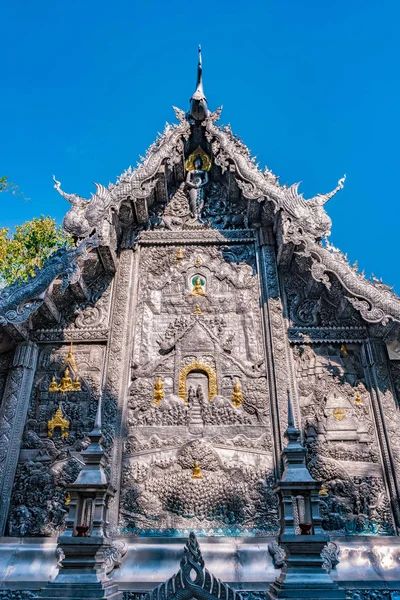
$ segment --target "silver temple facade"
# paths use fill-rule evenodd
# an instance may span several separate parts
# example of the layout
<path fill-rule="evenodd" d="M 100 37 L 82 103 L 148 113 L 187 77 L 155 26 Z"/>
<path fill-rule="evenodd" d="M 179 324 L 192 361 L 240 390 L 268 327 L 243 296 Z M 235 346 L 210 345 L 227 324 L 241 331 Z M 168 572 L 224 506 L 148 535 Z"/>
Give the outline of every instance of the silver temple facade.
<path fill-rule="evenodd" d="M 32 279 L 0 290 L 0 537 L 0 599 L 35 597 L 63 568 L 59 537 L 64 536 L 68 518 L 82 499 L 80 545 L 90 544 L 97 526 L 109 542 L 104 554 L 104 569 L 127 600 L 183 598 L 265 600 L 285 558 L 277 542 L 282 508 L 275 488 L 281 477 L 289 394 L 309 473 L 317 482 L 322 528 L 330 539 L 329 574 L 350 600 L 391 599 L 400 598 L 400 412 L 400 299 L 383 282 L 365 279 L 328 240 L 331 223 L 323 205 L 343 188 L 344 178 L 333 191 L 305 200 L 296 185 L 284 187 L 270 170 L 260 171 L 242 141 L 227 127 L 218 125 L 221 110 L 210 111 L 204 94 L 200 56 L 196 89 L 188 112 L 175 108 L 177 124 L 169 125 L 149 149 L 137 169 L 128 169 L 108 188 L 98 184 L 90 200 L 65 192 L 56 178 L 54 187 L 71 205 L 63 224 L 76 243 L 73 248 L 58 250 Z M 96 468 L 100 474 L 97 492 L 84 495 L 85 473 Z M 189 568 L 203 581 L 199 592 L 185 569 Z M 95 516 L 103 486 L 104 516 Z M 294 517 L 297 534 L 302 520 L 300 504 Z M 179 597 L 176 590 L 185 580 L 189 591 Z"/>

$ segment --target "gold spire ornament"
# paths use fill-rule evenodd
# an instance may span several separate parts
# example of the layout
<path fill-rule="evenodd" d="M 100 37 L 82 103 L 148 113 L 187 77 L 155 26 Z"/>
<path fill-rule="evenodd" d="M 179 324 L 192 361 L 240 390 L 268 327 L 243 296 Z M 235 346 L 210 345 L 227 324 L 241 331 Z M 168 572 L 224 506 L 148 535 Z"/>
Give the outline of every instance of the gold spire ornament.
<path fill-rule="evenodd" d="M 192 280 L 193 287 L 190 296 L 204 296 L 206 295 L 203 287 L 204 283 L 201 278 L 197 276 L 194 281 L 194 285 Z"/>
<path fill-rule="evenodd" d="M 159 376 L 154 385 L 154 399 L 153 406 L 158 406 L 164 398 L 165 394 L 163 387 L 163 382 L 161 378 Z"/>
<path fill-rule="evenodd" d="M 234 390 L 232 394 L 232 401 L 233 405 L 237 408 L 241 407 L 242 405 L 243 394 L 241 390 L 241 386 L 240 382 L 237 378 L 236 380 L 233 387 Z"/>
<path fill-rule="evenodd" d="M 61 405 L 59 405 L 54 417 L 48 421 L 48 437 L 53 437 L 54 431 L 59 426 L 61 430 L 61 438 L 65 438 L 69 436 L 69 429 L 70 421 L 64 417 L 62 412 Z"/>
<path fill-rule="evenodd" d="M 208 171 L 211 169 L 212 163 L 211 159 L 203 149 L 199 145 L 195 151 L 191 154 L 185 162 L 185 167 L 186 171 L 192 171 L 196 169 L 195 164 L 196 159 L 200 157 L 201 163 L 201 167 L 202 171 Z"/>
<path fill-rule="evenodd" d="M 175 259 L 179 263 L 183 260 L 184 256 L 184 254 L 182 246 L 180 246 L 177 251 Z"/>
<path fill-rule="evenodd" d="M 70 348 L 68 354 L 61 367 L 61 370 L 69 364 L 73 370 L 74 372 L 78 372 L 78 368 L 75 359 L 73 355 L 73 344 L 71 340 L 70 344 Z"/>
<path fill-rule="evenodd" d="M 203 476 L 200 469 L 198 461 L 196 460 L 194 463 L 193 471 L 192 475 L 192 479 L 202 479 L 203 477 Z"/>
<path fill-rule="evenodd" d="M 193 313 L 195 315 L 200 315 L 202 314 L 201 309 L 199 304 L 196 304 L 195 307 L 195 309 Z"/>

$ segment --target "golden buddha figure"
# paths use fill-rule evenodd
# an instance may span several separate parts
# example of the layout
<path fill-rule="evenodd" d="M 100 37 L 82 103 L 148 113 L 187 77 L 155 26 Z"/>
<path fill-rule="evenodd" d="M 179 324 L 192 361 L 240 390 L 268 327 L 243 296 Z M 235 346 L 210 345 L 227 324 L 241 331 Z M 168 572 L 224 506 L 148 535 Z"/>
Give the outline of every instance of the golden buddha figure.
<path fill-rule="evenodd" d="M 198 461 L 196 460 L 194 463 L 193 471 L 192 475 L 192 479 L 202 479 L 203 477 L 203 476 L 200 469 Z"/>
<path fill-rule="evenodd" d="M 204 290 L 203 287 L 202 281 L 200 277 L 196 277 L 194 285 L 190 295 L 192 296 L 196 296 L 196 295 L 200 296 L 204 296 L 206 295 Z"/>
<path fill-rule="evenodd" d="M 163 382 L 161 378 L 159 376 L 154 385 L 154 400 L 153 405 L 156 406 L 160 404 L 163 399 L 165 395 L 165 393 L 163 387 Z"/>
<path fill-rule="evenodd" d="M 182 246 L 178 248 L 178 250 L 175 258 L 177 262 L 181 262 L 183 260 L 184 256 L 184 254 Z"/>
<path fill-rule="evenodd" d="M 200 304 L 196 304 L 195 306 L 195 310 L 193 312 L 194 315 L 198 315 L 202 314 L 201 309 L 199 305 Z"/>
<path fill-rule="evenodd" d="M 238 408 L 242 406 L 243 392 L 242 394 L 240 382 L 238 379 L 234 382 L 232 397 L 232 402 L 235 407 Z"/>
<path fill-rule="evenodd" d="M 49 387 L 48 391 L 51 392 L 58 392 L 59 389 L 58 384 L 56 380 L 55 376 L 53 376 L 51 381 Z"/>
<path fill-rule="evenodd" d="M 71 391 L 73 388 L 72 380 L 70 376 L 70 371 L 68 367 L 65 368 L 64 374 L 60 381 L 59 389 L 62 393 L 63 392 Z"/>
<path fill-rule="evenodd" d="M 359 391 L 357 392 L 356 392 L 354 400 L 355 404 L 355 405 L 359 406 L 363 404 L 362 397 Z"/>
<path fill-rule="evenodd" d="M 79 376 L 77 375 L 74 380 L 72 387 L 74 391 L 81 391 L 81 384 Z"/>
<path fill-rule="evenodd" d="M 328 490 L 325 485 L 326 484 L 322 484 L 321 488 L 319 492 L 319 496 L 327 496 L 329 494 Z"/>

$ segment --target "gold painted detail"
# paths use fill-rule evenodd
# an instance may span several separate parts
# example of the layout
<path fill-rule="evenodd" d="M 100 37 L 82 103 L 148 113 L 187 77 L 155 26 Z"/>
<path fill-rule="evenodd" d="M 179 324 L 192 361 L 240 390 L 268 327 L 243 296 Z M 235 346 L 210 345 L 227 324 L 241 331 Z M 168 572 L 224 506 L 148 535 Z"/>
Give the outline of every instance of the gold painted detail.
<path fill-rule="evenodd" d="M 69 505 L 71 501 L 71 495 L 68 491 L 65 495 L 65 499 L 64 502 L 65 506 L 69 506 Z"/>
<path fill-rule="evenodd" d="M 183 259 L 184 258 L 184 254 L 182 246 L 180 247 L 179 247 L 177 252 L 175 258 L 177 262 L 181 262 Z"/>
<path fill-rule="evenodd" d="M 191 154 L 185 162 L 185 167 L 186 171 L 192 171 L 196 169 L 194 163 L 197 158 L 200 158 L 202 164 L 201 165 L 200 170 L 204 171 L 208 171 L 211 169 L 212 163 L 211 159 L 203 149 L 199 145 L 196 150 Z"/>
<path fill-rule="evenodd" d="M 199 256 L 197 256 L 195 261 L 195 265 L 198 266 L 202 265 L 201 264 L 201 260 Z"/>
<path fill-rule="evenodd" d="M 363 404 L 362 398 L 360 392 L 356 392 L 354 400 L 356 406 L 357 404 L 358 406 Z"/>
<path fill-rule="evenodd" d="M 81 384 L 79 376 L 77 374 L 74 380 L 70 377 L 70 371 L 68 367 L 66 367 L 62 378 L 58 384 L 55 376 L 53 376 L 48 390 L 50 392 L 61 392 L 63 393 L 71 391 L 81 391 Z"/>
<path fill-rule="evenodd" d="M 341 351 L 344 355 L 344 356 L 348 356 L 348 352 L 345 345 L 343 344 L 342 344 L 340 349 Z"/>
<path fill-rule="evenodd" d="M 195 307 L 195 311 L 194 309 L 193 314 L 197 315 L 201 315 L 202 314 L 201 309 L 198 303 L 197 305 L 196 303 Z"/>
<path fill-rule="evenodd" d="M 192 283 L 193 287 L 190 296 L 204 296 L 206 295 L 203 287 L 205 283 L 205 281 L 203 280 L 198 276 L 192 279 Z"/>
<path fill-rule="evenodd" d="M 342 408 L 335 408 L 333 411 L 333 415 L 336 420 L 341 421 L 344 419 L 346 414 L 344 409 Z"/>
<path fill-rule="evenodd" d="M 232 401 L 233 405 L 237 408 L 241 407 L 242 405 L 243 394 L 241 390 L 241 385 L 239 380 L 237 379 L 234 383 L 232 397 Z"/>
<path fill-rule="evenodd" d="M 62 410 L 60 405 L 57 410 L 55 414 L 54 418 L 48 421 L 48 437 L 53 437 L 54 431 L 59 426 L 61 430 L 61 437 L 65 438 L 69 436 L 69 429 L 70 421 L 63 416 Z"/>
<path fill-rule="evenodd" d="M 62 365 L 60 370 L 62 371 L 69 364 L 73 370 L 74 372 L 78 372 L 77 364 L 73 355 L 73 347 L 72 342 L 71 340 L 70 347 L 70 348 L 67 356 Z"/>
<path fill-rule="evenodd" d="M 179 375 L 178 395 L 187 403 L 187 399 L 186 380 L 187 376 L 191 371 L 196 370 L 202 371 L 206 373 L 208 377 L 208 401 L 210 401 L 218 394 L 217 385 L 217 380 L 216 373 L 213 368 L 206 364 L 194 358 L 190 363 L 182 368 Z"/>
<path fill-rule="evenodd" d="M 198 461 L 196 460 L 194 463 L 193 471 L 192 475 L 192 479 L 202 479 L 203 477 L 203 476 L 200 469 Z"/>
<path fill-rule="evenodd" d="M 319 492 L 319 496 L 327 496 L 329 494 L 328 490 L 325 485 L 326 484 L 322 484 L 321 488 Z"/>
<path fill-rule="evenodd" d="M 81 391 L 81 384 L 79 376 L 77 375 L 78 369 L 75 359 L 73 355 L 73 347 L 71 342 L 70 348 L 68 354 L 61 367 L 59 372 L 63 371 L 63 375 L 61 378 L 59 384 L 57 381 L 56 376 L 53 376 L 48 389 L 49 392 L 61 392 L 63 393 L 71 391 Z M 70 370 L 68 364 L 72 369 L 75 375 L 76 373 L 74 380 L 72 380 Z"/>
<path fill-rule="evenodd" d="M 165 395 L 165 393 L 163 387 L 163 382 L 161 378 L 159 376 L 154 385 L 154 400 L 153 405 L 156 406 L 160 404 L 163 399 Z"/>

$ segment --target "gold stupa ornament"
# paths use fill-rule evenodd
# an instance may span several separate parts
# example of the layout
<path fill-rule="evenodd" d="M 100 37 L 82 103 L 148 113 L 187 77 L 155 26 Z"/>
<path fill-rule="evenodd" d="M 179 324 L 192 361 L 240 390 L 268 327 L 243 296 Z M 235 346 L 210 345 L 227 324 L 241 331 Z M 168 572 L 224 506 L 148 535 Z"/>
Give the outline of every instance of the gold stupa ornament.
<path fill-rule="evenodd" d="M 153 405 L 156 406 L 160 404 L 163 399 L 165 395 L 165 393 L 163 387 L 163 382 L 161 378 L 159 376 L 154 385 L 154 400 Z"/>
<path fill-rule="evenodd" d="M 204 289 L 205 280 L 203 279 L 199 276 L 196 276 L 192 278 L 192 290 L 190 294 L 190 296 L 204 296 L 206 295 Z"/>
<path fill-rule="evenodd" d="M 63 363 L 60 370 L 63 374 L 58 383 L 55 375 L 53 376 L 48 389 L 50 393 L 59 392 L 64 393 L 72 391 L 81 391 L 81 384 L 79 375 L 77 374 L 78 370 L 75 359 L 73 355 L 72 341 L 70 347 L 67 357 Z M 71 367 L 75 374 L 74 378 L 71 377 L 71 372 L 69 366 Z"/>
<path fill-rule="evenodd" d="M 243 405 L 242 404 L 243 394 L 241 390 L 241 385 L 239 380 L 237 379 L 234 383 L 233 387 L 232 400 L 233 405 L 237 408 L 238 408 Z"/>
<path fill-rule="evenodd" d="M 175 258 L 178 263 L 180 263 L 183 259 L 184 258 L 184 254 L 182 246 L 180 246 L 177 251 Z"/>
<path fill-rule="evenodd" d="M 59 427 L 61 431 L 61 438 L 65 438 L 69 436 L 69 429 L 70 421 L 64 417 L 62 411 L 60 404 L 56 411 L 55 415 L 52 419 L 48 421 L 48 437 L 53 437 L 55 429 Z"/>
<path fill-rule="evenodd" d="M 198 461 L 196 460 L 194 463 L 193 471 L 192 475 L 192 479 L 201 479 L 203 478 Z"/>
<path fill-rule="evenodd" d="M 200 167 L 202 171 L 208 171 L 211 169 L 212 163 L 211 159 L 207 153 L 199 146 L 198 146 L 195 151 L 191 154 L 185 162 L 185 167 L 186 171 L 191 171 L 196 170 L 195 160 L 199 158 L 201 161 L 201 167 Z"/>

